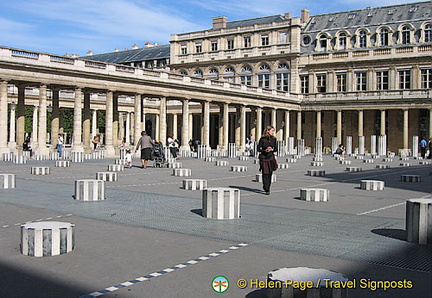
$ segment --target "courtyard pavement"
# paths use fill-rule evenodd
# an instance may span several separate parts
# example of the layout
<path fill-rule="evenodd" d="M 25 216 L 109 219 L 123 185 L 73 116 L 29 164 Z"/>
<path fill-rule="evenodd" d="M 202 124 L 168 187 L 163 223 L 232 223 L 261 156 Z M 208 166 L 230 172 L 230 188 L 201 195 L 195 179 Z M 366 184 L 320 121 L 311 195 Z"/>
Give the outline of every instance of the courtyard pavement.
<path fill-rule="evenodd" d="M 100 295 L 107 297 L 240 297 L 257 298 L 266 297 L 266 290 L 255 286 L 254 281 L 265 281 L 268 272 L 278 268 L 304 267 L 325 269 L 337 272 L 356 282 L 356 287 L 348 290 L 349 297 L 432 297 L 432 246 L 407 243 L 405 229 L 405 201 L 411 198 L 432 197 L 432 165 L 421 165 L 417 159 L 409 159 L 411 166 L 405 167 L 397 156 L 390 162 L 377 159 L 371 164 L 349 157 L 351 165 L 342 165 L 330 155 L 324 155 L 324 167 L 311 167 L 312 155 L 308 155 L 289 165 L 289 169 L 277 169 L 277 182 L 272 184 L 271 195 L 263 195 L 260 183 L 254 181 L 259 169 L 251 157 L 248 161 L 224 158 L 230 164 L 225 168 L 196 158 L 179 158 L 184 168 L 192 169 L 192 178 L 207 179 L 209 187 L 228 187 L 241 189 L 241 218 L 230 220 L 207 219 L 201 216 L 201 191 L 182 190 L 183 177 L 172 176 L 173 169 L 151 167 L 141 170 L 139 159 L 134 159 L 134 168 L 118 172 L 119 178 L 117 182 L 106 182 L 105 200 L 97 202 L 74 201 L 74 182 L 79 179 L 95 179 L 96 172 L 107 171 L 108 164 L 114 164 L 114 159 L 88 160 L 82 163 L 73 163 L 67 168 L 54 167 L 55 161 L 29 161 L 22 165 L 0 161 L 0 173 L 16 174 L 16 189 L 0 189 L 0 297 L 94 297 Z M 20 253 L 20 226 L 25 223 L 39 221 L 61 221 L 75 223 L 75 250 L 59 256 L 39 258 L 26 256 Z M 325 188 L 330 190 L 330 200 L 326 202 L 308 202 L 300 200 L 300 189 L 305 187 Z M 361 179 L 385 180 L 385 189 L 381 191 L 360 190 Z M 225 276 L 229 281 L 229 289 L 222 294 L 212 290 L 212 279 L 219 275 Z M 374 287 L 376 281 L 400 281 L 410 288 L 384 289 Z M 49 166 L 51 173 L 47 175 L 31 175 L 31 166 Z M 421 182 L 401 182 L 403 174 L 421 175 Z M 325 177 L 306 176 L 308 169 L 325 170 Z M 231 172 L 231 165 L 247 165 L 248 172 Z M 362 167 L 363 172 L 349 172 L 344 170 L 350 166 Z M 389 164 L 390 169 L 376 169 L 376 164 Z M 286 157 L 278 157 L 278 162 L 284 164 Z M 237 284 L 244 280 L 246 284 L 240 288 Z"/>

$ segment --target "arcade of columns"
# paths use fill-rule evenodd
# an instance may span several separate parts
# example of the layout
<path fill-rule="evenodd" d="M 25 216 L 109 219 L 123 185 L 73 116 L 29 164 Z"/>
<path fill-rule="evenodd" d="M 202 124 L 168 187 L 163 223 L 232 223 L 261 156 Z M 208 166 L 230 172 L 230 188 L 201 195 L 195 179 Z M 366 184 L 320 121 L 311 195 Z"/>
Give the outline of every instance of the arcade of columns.
<path fill-rule="evenodd" d="M 143 94 L 136 94 L 132 95 L 134 106 L 121 106 L 121 113 L 119 109 L 118 94 L 112 90 L 105 91 L 106 97 L 104 104 L 91 102 L 91 94 L 92 90 L 84 88 L 74 88 L 72 151 L 82 152 L 91 146 L 91 139 L 96 133 L 96 121 L 90 121 L 97 118 L 97 109 L 106 111 L 105 146 L 108 156 L 114 156 L 118 142 L 125 137 L 128 143 L 131 136 L 136 142 L 145 126 L 145 110 L 155 115 L 156 123 L 156 131 L 155 138 L 165 142 L 168 133 L 181 138 L 181 145 L 183 149 L 189 148 L 188 142 L 191 138 L 194 127 L 193 114 L 201 114 L 200 132 L 198 137 L 203 145 L 210 145 L 210 140 L 212 132 L 210 117 L 211 113 L 219 115 L 217 136 L 213 136 L 217 141 L 217 147 L 221 149 L 227 148 L 229 142 L 234 142 L 241 147 L 249 134 L 254 135 L 258 140 L 265 125 L 270 124 L 277 128 L 277 135 L 279 140 L 287 140 L 290 136 L 294 136 L 298 139 L 302 138 L 302 114 L 306 111 L 284 110 L 272 107 L 260 107 L 248 105 L 233 105 L 211 101 L 194 101 L 188 97 L 183 99 L 164 97 L 158 97 L 159 104 L 149 107 L 145 104 L 147 96 Z M 38 98 L 34 105 L 33 118 L 32 145 L 38 155 L 45 155 L 49 153 L 50 147 L 47 143 L 47 112 L 49 103 L 52 109 L 51 136 L 51 144 L 56 145 L 57 134 L 61 133 L 60 88 L 40 84 Z M 18 91 L 16 109 L 14 104 L 10 105 L 10 116 L 7 112 L 7 106 L 11 101 L 8 97 L 8 82 L 3 80 L 0 84 L 0 152 L 6 152 L 15 151 L 24 141 L 24 115 L 26 100 L 24 83 L 16 84 Z M 410 149 L 409 138 L 409 109 L 403 109 L 403 118 L 402 149 Z M 342 114 L 345 110 L 336 109 L 336 136 L 339 143 L 343 143 L 342 136 L 343 127 Z M 360 108 L 357 112 L 357 136 L 364 136 L 364 110 Z M 315 131 L 315 137 L 321 137 L 322 125 L 322 113 L 329 110 L 318 110 L 314 112 L 316 116 Z M 386 110 L 382 109 L 380 113 L 380 135 L 386 134 Z M 429 116 L 429 135 L 432 136 L 432 117 Z M 47 89 L 52 90 L 52 98 L 50 102 L 47 96 Z M 181 106 L 168 104 L 181 101 Z M 178 125 L 178 116 L 181 116 L 181 125 Z M 181 126 L 180 136 L 177 130 L 177 126 Z M 171 125 L 167 125 L 168 115 L 170 119 Z M 293 113 L 297 117 L 290 117 Z M 428 115 L 432 114 L 431 108 Z M 16 123 L 10 119 L 16 119 Z M 264 124 L 263 111 L 265 119 Z"/>

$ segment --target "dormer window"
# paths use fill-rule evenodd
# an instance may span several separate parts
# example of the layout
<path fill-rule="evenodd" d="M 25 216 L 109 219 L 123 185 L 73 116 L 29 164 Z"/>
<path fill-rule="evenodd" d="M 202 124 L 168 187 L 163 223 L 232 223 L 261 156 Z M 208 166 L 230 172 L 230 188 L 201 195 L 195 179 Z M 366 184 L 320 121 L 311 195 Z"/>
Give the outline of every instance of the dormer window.
<path fill-rule="evenodd" d="M 401 31 L 402 37 L 402 41 L 401 39 L 402 44 L 410 44 L 411 34 L 411 30 L 409 26 L 405 25 L 406 26 L 403 26 Z"/>
<path fill-rule="evenodd" d="M 358 40 L 358 47 L 361 48 L 366 48 L 367 46 L 367 32 L 365 30 L 361 30 L 359 33 Z"/>
<path fill-rule="evenodd" d="M 327 50 L 327 44 L 328 40 L 327 36 L 323 34 L 323 35 L 320 36 L 319 41 L 319 49 L 324 51 Z"/>
<path fill-rule="evenodd" d="M 388 46 L 389 44 L 389 30 L 386 28 L 382 28 L 379 34 L 380 46 Z"/>
<path fill-rule="evenodd" d="M 339 36 L 338 45 L 339 49 L 346 49 L 347 47 L 347 37 L 346 33 L 343 32 L 339 34 Z"/>

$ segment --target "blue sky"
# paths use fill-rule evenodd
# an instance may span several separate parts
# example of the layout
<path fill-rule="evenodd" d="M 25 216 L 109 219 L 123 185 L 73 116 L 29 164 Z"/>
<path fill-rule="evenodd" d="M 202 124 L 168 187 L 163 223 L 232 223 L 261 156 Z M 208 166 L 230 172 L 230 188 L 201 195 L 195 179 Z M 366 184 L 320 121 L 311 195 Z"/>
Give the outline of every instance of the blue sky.
<path fill-rule="evenodd" d="M 143 48 L 146 41 L 153 43 L 168 44 L 171 34 L 208 29 L 212 27 L 212 18 L 218 16 L 226 16 L 229 21 L 245 19 L 290 12 L 292 16 L 300 16 L 301 9 L 306 8 L 310 10 L 312 15 L 364 8 L 368 6 L 374 7 L 422 1 L 402 0 L 334 0 L 330 1 L 314 0 L 203 0 L 70 0 L 0 0 L 0 46 L 16 48 L 62 55 L 66 53 L 85 56 L 88 50 L 92 50 L 95 54 L 111 52 L 116 48 L 120 50 L 131 48 L 134 43 Z"/>

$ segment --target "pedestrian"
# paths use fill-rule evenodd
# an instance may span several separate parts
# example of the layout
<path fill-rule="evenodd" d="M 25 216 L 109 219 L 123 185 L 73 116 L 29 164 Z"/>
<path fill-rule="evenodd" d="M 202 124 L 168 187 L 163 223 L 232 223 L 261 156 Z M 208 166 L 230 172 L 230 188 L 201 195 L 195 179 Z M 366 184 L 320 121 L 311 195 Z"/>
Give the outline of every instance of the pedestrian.
<path fill-rule="evenodd" d="M 174 159 L 178 159 L 177 153 L 178 149 L 176 146 L 177 143 L 178 145 L 178 140 L 173 138 L 173 135 L 169 135 L 167 141 L 170 152 Z"/>
<path fill-rule="evenodd" d="M 336 154 L 343 156 L 345 152 L 345 148 L 343 144 L 339 144 L 339 145 L 335 152 L 333 153 Z"/>
<path fill-rule="evenodd" d="M 135 151 L 136 153 L 140 147 L 141 149 L 141 155 L 142 167 L 144 170 L 147 166 L 148 160 L 152 159 L 152 149 L 155 143 L 151 138 L 149 135 L 147 135 L 145 131 L 142 131 L 141 136 L 142 137 L 138 140 Z"/>
<path fill-rule="evenodd" d="M 23 144 L 23 151 L 29 151 L 30 153 L 30 158 L 34 157 L 33 156 L 33 151 L 31 146 L 30 145 L 30 138 L 31 137 L 27 136 Z"/>
<path fill-rule="evenodd" d="M 424 137 L 423 137 L 421 141 L 420 142 L 420 150 L 421 156 L 424 160 L 426 154 L 427 144 L 427 142 Z"/>
<path fill-rule="evenodd" d="M 60 159 L 61 158 L 63 154 L 63 144 L 64 140 L 61 134 L 58 134 L 57 143 L 57 150 L 59 154 Z"/>
<path fill-rule="evenodd" d="M 93 141 L 92 139 L 93 146 L 93 150 L 95 151 L 97 147 L 99 142 L 99 138 L 98 136 L 94 136 Z"/>
<path fill-rule="evenodd" d="M 429 140 L 428 145 L 429 150 L 429 154 L 427 158 L 430 159 L 432 159 L 432 136 Z"/>
<path fill-rule="evenodd" d="M 132 162 L 133 154 L 132 154 L 130 149 L 128 149 L 127 148 L 126 153 L 124 157 L 125 162 L 125 166 L 129 168 L 132 168 Z"/>
<path fill-rule="evenodd" d="M 262 171 L 263 189 L 266 195 L 270 195 L 270 190 L 272 174 L 277 168 L 278 166 L 274 153 L 277 152 L 277 144 L 276 139 L 274 136 L 275 130 L 273 126 L 267 126 L 263 133 L 263 135 L 260 139 L 258 143 L 257 150 L 260 154 L 259 156 L 260 168 L 261 173 Z"/>

